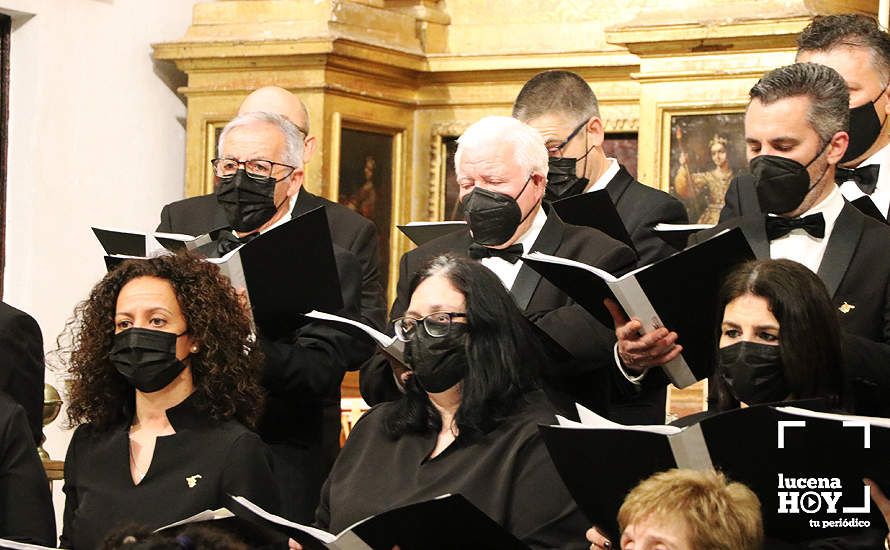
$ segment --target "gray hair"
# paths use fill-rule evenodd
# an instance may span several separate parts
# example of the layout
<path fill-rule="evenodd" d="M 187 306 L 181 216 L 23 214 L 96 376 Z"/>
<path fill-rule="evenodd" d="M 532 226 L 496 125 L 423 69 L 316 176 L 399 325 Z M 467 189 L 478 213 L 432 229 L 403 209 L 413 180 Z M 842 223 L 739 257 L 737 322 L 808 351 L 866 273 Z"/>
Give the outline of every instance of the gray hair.
<path fill-rule="evenodd" d="M 528 174 L 536 173 L 546 178 L 548 171 L 548 153 L 541 134 L 529 126 L 512 117 L 502 116 L 489 116 L 483 118 L 470 126 L 459 138 L 457 150 L 454 157 L 455 167 L 458 178 L 462 176 L 460 164 L 463 150 L 467 148 L 478 149 L 505 142 L 514 145 L 514 161 Z"/>
<path fill-rule="evenodd" d="M 810 106 L 807 115 L 808 122 L 825 144 L 838 132 L 847 130 L 849 126 L 849 94 L 845 81 L 834 69 L 824 65 L 812 63 L 796 63 L 775 69 L 765 74 L 752 88 L 749 95 L 752 100 L 757 99 L 764 104 L 769 104 L 782 99 L 804 96 L 810 100 Z"/>
<path fill-rule="evenodd" d="M 240 115 L 231 120 L 223 129 L 219 138 L 217 155 L 221 157 L 224 144 L 228 134 L 232 129 L 253 124 L 258 122 L 271 124 L 277 127 L 285 139 L 285 163 L 298 168 L 302 168 L 303 162 L 304 135 L 297 125 L 284 116 L 273 113 L 257 111 Z"/>

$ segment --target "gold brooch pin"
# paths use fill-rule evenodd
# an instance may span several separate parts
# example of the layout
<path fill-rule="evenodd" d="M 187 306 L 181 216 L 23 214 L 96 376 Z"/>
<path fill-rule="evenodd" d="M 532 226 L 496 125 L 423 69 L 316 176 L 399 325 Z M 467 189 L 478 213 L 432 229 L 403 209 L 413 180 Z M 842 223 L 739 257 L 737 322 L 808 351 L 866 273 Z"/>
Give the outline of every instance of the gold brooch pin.
<path fill-rule="evenodd" d="M 844 302 L 838 309 L 844 314 L 848 313 L 856 307 L 855 305 L 852 305 L 846 302 Z"/>
<path fill-rule="evenodd" d="M 185 478 L 189 488 L 193 488 L 197 485 L 197 480 L 202 478 L 201 474 L 197 474 L 192 476 L 188 477 Z"/>

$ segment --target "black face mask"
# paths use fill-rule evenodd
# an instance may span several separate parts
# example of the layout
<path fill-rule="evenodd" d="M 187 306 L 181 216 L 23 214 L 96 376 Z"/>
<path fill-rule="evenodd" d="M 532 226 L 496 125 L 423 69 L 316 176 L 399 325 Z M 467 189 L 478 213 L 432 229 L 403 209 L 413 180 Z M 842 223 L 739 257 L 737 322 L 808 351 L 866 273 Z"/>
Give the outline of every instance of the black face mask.
<path fill-rule="evenodd" d="M 718 372 L 727 385 L 730 392 L 736 400 L 752 405 L 782 401 L 791 394 L 783 374 L 779 346 L 744 341 L 719 349 Z"/>
<path fill-rule="evenodd" d="M 468 329 L 466 323 L 453 323 L 448 334 L 443 337 L 431 337 L 423 327 L 419 327 L 413 340 L 409 341 L 406 346 L 404 356 L 407 363 L 412 367 L 414 375 L 422 388 L 429 393 L 437 393 L 445 391 L 460 382 L 466 374 L 468 362 L 466 348 Z"/>
<path fill-rule="evenodd" d="M 228 222 L 234 230 L 242 233 L 252 231 L 256 229 L 272 218 L 280 205 L 274 205 L 274 195 L 276 180 L 272 177 L 256 180 L 248 176 L 242 167 L 232 176 L 219 179 L 219 184 L 216 190 L 216 199 L 225 212 Z"/>
<path fill-rule="evenodd" d="M 589 182 L 588 178 L 579 178 L 576 174 L 576 168 L 577 162 L 581 159 L 569 158 L 550 157 L 547 179 L 547 186 L 545 192 L 545 199 L 549 201 L 554 201 L 559 199 L 576 195 L 582 193 L 587 186 Z"/>
<path fill-rule="evenodd" d="M 827 172 L 829 166 L 812 185 L 807 169 L 826 150 L 824 146 L 811 161 L 804 165 L 792 159 L 784 157 L 771 155 L 760 155 L 752 159 L 749 164 L 751 173 L 755 179 L 755 188 L 761 210 L 766 213 L 781 214 L 793 211 L 801 204 L 809 191 L 819 183 Z"/>
<path fill-rule="evenodd" d="M 527 214 L 523 216 L 517 200 L 523 193 L 531 179 L 531 174 L 522 189 L 515 198 L 508 195 L 491 191 L 476 187 L 462 201 L 465 219 L 471 232 L 472 239 L 478 244 L 486 246 L 495 246 L 505 243 L 516 231 L 519 226 L 536 208 L 531 208 Z"/>
<path fill-rule="evenodd" d="M 849 145 L 839 163 L 846 163 L 859 157 L 869 149 L 879 136 L 882 125 L 874 105 L 886 91 L 886 87 L 874 100 L 849 110 L 850 119 L 849 126 Z"/>
<path fill-rule="evenodd" d="M 176 356 L 176 344 L 178 337 L 186 333 L 178 334 L 142 328 L 131 328 L 114 335 L 112 347 L 109 358 L 120 374 L 135 388 L 145 393 L 155 392 L 167 386 L 181 373 L 185 366 Z"/>

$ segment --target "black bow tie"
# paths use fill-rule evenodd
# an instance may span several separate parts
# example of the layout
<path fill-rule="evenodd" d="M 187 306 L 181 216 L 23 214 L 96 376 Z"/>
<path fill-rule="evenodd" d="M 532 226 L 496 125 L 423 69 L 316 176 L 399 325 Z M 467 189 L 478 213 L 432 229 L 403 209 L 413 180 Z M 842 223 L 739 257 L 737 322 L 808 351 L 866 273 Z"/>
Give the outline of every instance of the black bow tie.
<path fill-rule="evenodd" d="M 471 258 L 479 260 L 484 258 L 495 257 L 501 258 L 513 264 L 521 257 L 524 251 L 522 244 L 518 243 L 511 245 L 504 249 L 495 249 L 484 246 L 477 243 L 473 243 L 469 246 L 468 253 Z"/>
<path fill-rule="evenodd" d="M 872 195 L 876 187 L 880 166 L 877 164 L 871 164 L 855 169 L 837 168 L 835 179 L 838 184 L 852 180 L 860 189 L 864 193 L 868 195 Z"/>
<path fill-rule="evenodd" d="M 799 218 L 787 218 L 770 216 L 766 217 L 766 230 L 768 238 L 771 241 L 784 236 L 794 229 L 803 229 L 812 236 L 818 238 L 823 238 L 825 233 L 825 221 L 822 213 L 818 213 Z"/>
<path fill-rule="evenodd" d="M 251 233 L 240 238 L 236 236 L 229 229 L 219 232 L 217 244 L 217 251 L 220 257 L 224 256 L 228 253 L 242 245 L 246 244 L 259 236 L 259 232 Z"/>

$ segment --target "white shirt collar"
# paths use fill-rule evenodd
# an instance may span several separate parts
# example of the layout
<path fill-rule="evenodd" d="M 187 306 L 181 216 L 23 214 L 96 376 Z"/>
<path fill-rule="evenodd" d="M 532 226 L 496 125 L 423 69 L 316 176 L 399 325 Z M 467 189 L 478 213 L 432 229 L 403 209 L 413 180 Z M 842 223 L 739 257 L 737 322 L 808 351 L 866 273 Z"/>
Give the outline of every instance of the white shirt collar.
<path fill-rule="evenodd" d="M 522 244 L 523 248 L 523 253 L 527 254 L 534 243 L 537 239 L 547 219 L 547 215 L 539 203 L 534 216 L 532 223 L 523 235 L 514 242 Z"/>
<path fill-rule="evenodd" d="M 585 192 L 591 192 L 605 189 L 618 172 L 620 168 L 620 166 L 616 159 L 607 157 L 606 160 L 608 164 L 608 168 L 606 170 L 596 181 L 593 185 L 588 188 Z"/>
<path fill-rule="evenodd" d="M 293 196 L 289 198 L 289 207 L 287 213 L 278 220 L 274 224 L 259 232 L 262 234 L 270 230 L 280 226 L 286 223 L 292 219 L 292 213 L 298 198 L 299 192 Z"/>
<path fill-rule="evenodd" d="M 826 226 L 825 235 L 826 240 L 830 234 L 832 228 L 845 204 L 843 196 L 837 187 L 834 186 L 829 196 L 824 199 L 799 216 L 800 218 L 813 214 L 822 213 Z"/>

